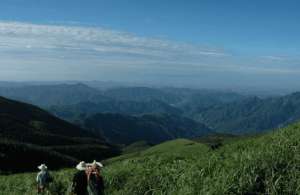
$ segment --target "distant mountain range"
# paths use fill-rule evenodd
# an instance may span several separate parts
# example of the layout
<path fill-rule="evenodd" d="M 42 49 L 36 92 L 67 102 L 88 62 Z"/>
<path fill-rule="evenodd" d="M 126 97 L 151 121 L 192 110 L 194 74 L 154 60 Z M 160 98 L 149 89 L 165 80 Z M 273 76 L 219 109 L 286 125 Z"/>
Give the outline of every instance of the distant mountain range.
<path fill-rule="evenodd" d="M 121 102 L 125 102 L 129 101 L 134 102 L 148 102 L 153 100 L 163 102 L 170 105 L 181 105 L 185 103 L 199 99 L 211 102 L 212 100 L 224 102 L 233 101 L 242 98 L 243 96 L 232 92 L 209 90 L 202 90 L 179 88 L 159 88 L 137 87 L 133 87 L 113 88 L 105 90 L 99 90 L 84 84 L 79 83 L 77 84 L 68 84 L 46 85 L 33 85 L 0 87 L 0 95 L 6 97 L 17 100 L 45 107 L 61 105 L 72 105 L 83 102 L 90 102 L 94 103 L 105 102 L 109 103 L 113 101 Z"/>
<path fill-rule="evenodd" d="M 250 96 L 244 96 L 228 91 L 202 90 L 179 88 L 156 88 L 134 87 L 112 88 L 104 90 L 99 90 L 83 84 L 60 84 L 54 85 L 0 86 L 0 95 L 11 98 L 16 100 L 0 97 L 0 167 L 5 167 L 4 164 L 13 164 L 22 161 L 23 166 L 19 166 L 18 170 L 13 170 L 9 168 L 2 168 L 0 172 L 32 170 L 41 162 L 48 162 L 54 168 L 63 167 L 76 164 L 80 160 L 102 159 L 116 155 L 120 153 L 120 148 L 136 143 L 148 143 L 140 147 L 161 143 L 170 139 L 187 138 L 201 140 L 206 140 L 205 136 L 209 136 L 213 139 L 219 139 L 220 135 L 227 135 L 231 138 L 231 134 L 242 135 L 257 134 L 281 127 L 294 122 L 300 119 L 300 92 L 284 96 L 261 98 Z M 38 105 L 44 109 L 32 105 Z"/>
<path fill-rule="evenodd" d="M 214 105 L 205 110 L 198 112 L 190 113 L 190 116 L 196 120 L 205 124 L 211 128 L 219 132 L 224 132 L 238 134 L 255 134 L 260 133 L 265 131 L 269 131 L 275 128 L 281 127 L 299 120 L 300 118 L 300 93 L 293 93 L 293 94 L 280 97 L 262 99 L 255 97 L 250 97 L 239 101 L 226 104 L 220 104 Z"/>
<path fill-rule="evenodd" d="M 79 84 L 61 84 L 57 85 L 36 85 L 16 87 L 0 87 L 0 95 L 6 97 L 17 100 L 29 103 L 43 107 L 46 107 L 54 105 L 66 105 L 79 103 L 83 101 L 90 101 L 94 102 L 94 101 L 98 102 L 107 100 L 107 97 L 104 97 L 101 92 L 93 88 L 88 87 L 87 85 Z"/>
<path fill-rule="evenodd" d="M 208 135 L 213 133 L 209 128 L 202 124 L 194 121 L 193 120 L 175 115 L 163 114 L 135 116 L 131 116 L 118 114 L 96 114 L 91 116 L 84 120 L 83 125 L 84 127 L 93 131 L 93 133 L 99 134 L 104 137 L 110 142 L 119 144 L 128 145 L 135 142 L 142 140 L 149 142 L 147 143 L 157 144 L 167 140 L 170 140 L 184 137 L 185 138 L 191 138 L 195 137 Z"/>
<path fill-rule="evenodd" d="M 135 115 L 150 114 L 165 113 L 177 115 L 181 115 L 181 110 L 173 106 L 161 101 L 157 100 L 150 100 L 142 102 L 143 101 L 120 101 L 110 100 L 112 101 L 100 102 L 96 103 L 92 102 L 83 102 L 76 104 L 72 105 L 58 106 L 52 106 L 48 108 L 49 111 L 57 116 L 72 122 L 79 120 L 84 116 L 88 116 L 93 115 L 99 113 L 117 113 L 127 115 Z"/>
<path fill-rule="evenodd" d="M 41 106 L 60 118 L 64 119 L 76 124 L 81 124 L 83 120 L 97 114 L 110 113 L 115 113 L 129 116 L 126 117 L 141 117 L 141 115 L 150 115 L 163 114 L 176 115 L 177 118 L 188 118 L 206 126 L 211 130 L 223 133 L 240 134 L 254 134 L 270 130 L 290 123 L 300 119 L 299 111 L 300 105 L 298 102 L 300 99 L 299 93 L 295 93 L 290 95 L 267 98 L 260 98 L 252 96 L 245 96 L 229 91 L 205 90 L 181 88 L 160 88 L 138 87 L 117 87 L 104 90 L 99 90 L 83 84 L 60 84 L 56 85 L 40 85 L 17 87 L 0 87 L 0 95 Z"/>

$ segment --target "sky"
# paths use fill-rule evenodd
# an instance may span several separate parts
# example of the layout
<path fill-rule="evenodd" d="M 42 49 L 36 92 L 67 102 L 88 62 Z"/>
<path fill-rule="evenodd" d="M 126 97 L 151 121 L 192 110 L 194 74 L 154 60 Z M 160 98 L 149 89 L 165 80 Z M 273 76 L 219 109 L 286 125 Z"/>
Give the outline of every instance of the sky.
<path fill-rule="evenodd" d="M 294 0 L 254 0 L 250 1 L 242 0 L 187 0 L 45 0 L 0 0 L 0 80 L 15 81 L 41 80 L 45 81 L 58 80 L 90 80 L 135 82 L 206 87 L 270 87 L 279 88 L 292 87 L 297 88 L 300 80 L 300 1 Z"/>

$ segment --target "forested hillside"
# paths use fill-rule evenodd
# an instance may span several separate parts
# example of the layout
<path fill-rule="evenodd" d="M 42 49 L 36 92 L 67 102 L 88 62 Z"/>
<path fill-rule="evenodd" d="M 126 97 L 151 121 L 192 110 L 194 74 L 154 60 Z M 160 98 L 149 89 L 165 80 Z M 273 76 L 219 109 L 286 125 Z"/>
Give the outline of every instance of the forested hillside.
<path fill-rule="evenodd" d="M 1 144 L 0 151 L 0 171 L 26 171 L 35 169 L 37 164 L 43 162 L 47 161 L 54 167 L 62 167 L 73 164 L 80 159 L 85 159 L 90 160 L 94 158 L 102 159 L 114 155 L 118 154 L 118 150 L 106 142 L 103 138 L 53 116 L 47 112 L 37 107 L 27 104 L 0 97 L 0 146 Z M 88 146 L 92 146 L 98 150 L 90 150 Z M 9 163 L 12 166 L 4 166 Z M 17 165 L 19 162 L 23 162 L 21 164 Z"/>
<path fill-rule="evenodd" d="M 113 101 L 101 102 L 97 103 L 89 102 L 83 102 L 76 104 L 72 105 L 58 106 L 51 106 L 48 110 L 55 115 L 60 117 L 69 121 L 73 121 L 80 120 L 84 116 L 90 116 L 99 113 L 117 113 L 127 115 L 155 114 L 164 113 L 171 114 L 180 115 L 181 110 L 175 107 L 164 102 L 158 100 L 140 101 L 117 101 L 111 100 Z"/>
<path fill-rule="evenodd" d="M 293 94 L 280 97 L 276 97 L 264 99 L 261 99 L 256 97 L 252 97 L 239 101 L 233 103 L 223 104 L 218 104 L 210 107 L 204 111 L 196 112 L 190 115 L 196 120 L 201 122 L 205 124 L 215 130 L 220 132 L 224 132 L 238 134 L 255 134 L 263 132 L 268 131 L 275 128 L 284 126 L 294 122 L 300 119 L 300 93 L 293 93 Z"/>

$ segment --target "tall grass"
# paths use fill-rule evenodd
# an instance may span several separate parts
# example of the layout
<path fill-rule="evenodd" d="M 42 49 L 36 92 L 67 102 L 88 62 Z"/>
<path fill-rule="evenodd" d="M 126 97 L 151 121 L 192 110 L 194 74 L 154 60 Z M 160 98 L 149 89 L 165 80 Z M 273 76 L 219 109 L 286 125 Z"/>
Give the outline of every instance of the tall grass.
<path fill-rule="evenodd" d="M 145 194 L 158 195 L 166 194 L 171 195 L 198 195 L 206 194 L 210 195 L 235 194 L 271 194 L 286 195 L 300 194 L 300 152 L 299 148 L 300 136 L 300 124 L 295 124 L 277 132 L 256 138 L 245 139 L 227 144 L 215 151 L 210 150 L 207 146 L 194 142 L 186 140 L 177 140 L 165 143 L 151 148 L 143 152 L 132 155 L 128 158 L 122 158 L 112 161 L 103 171 L 106 183 L 106 193 L 109 195 L 141 195 Z M 18 174 L 20 175 L 0 176 L 0 194 L 6 195 L 13 194 L 35 194 L 34 174 Z M 51 194 L 67 194 L 68 189 L 74 170 L 63 170 L 55 173 L 55 182 L 50 186 Z"/>

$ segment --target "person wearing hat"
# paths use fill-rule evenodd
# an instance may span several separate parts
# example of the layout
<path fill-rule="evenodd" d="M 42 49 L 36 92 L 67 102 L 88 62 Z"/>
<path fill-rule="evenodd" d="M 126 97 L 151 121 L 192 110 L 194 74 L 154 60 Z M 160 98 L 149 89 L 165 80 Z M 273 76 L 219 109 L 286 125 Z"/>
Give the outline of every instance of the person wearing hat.
<path fill-rule="evenodd" d="M 49 183 L 53 180 L 48 171 L 48 169 L 46 165 L 45 164 L 41 164 L 38 168 L 40 171 L 37 175 L 36 179 L 37 183 L 37 189 L 38 193 L 44 193 Z"/>
<path fill-rule="evenodd" d="M 94 161 L 94 162 L 88 165 L 87 174 L 88 185 L 88 189 L 89 195 L 103 195 L 104 193 L 104 183 L 103 178 L 101 175 L 101 169 L 103 166 L 100 162 Z"/>
<path fill-rule="evenodd" d="M 87 177 L 86 170 L 87 166 L 85 162 L 83 161 L 76 166 L 76 168 L 78 171 L 74 174 L 73 178 L 72 187 L 72 193 L 76 195 L 86 195 L 88 194 L 87 189 Z"/>

